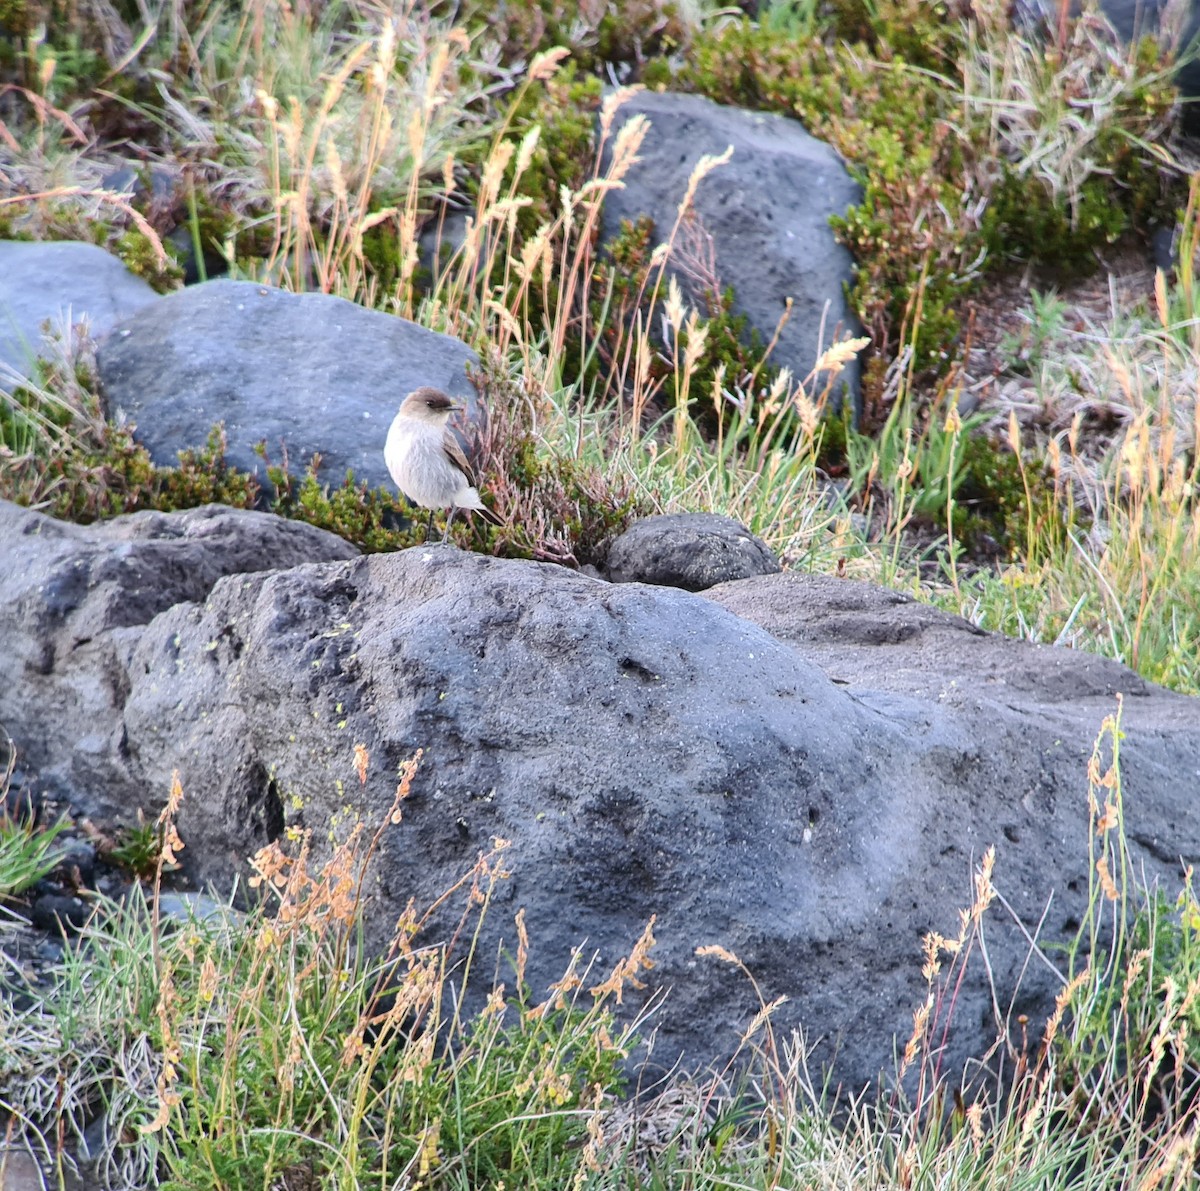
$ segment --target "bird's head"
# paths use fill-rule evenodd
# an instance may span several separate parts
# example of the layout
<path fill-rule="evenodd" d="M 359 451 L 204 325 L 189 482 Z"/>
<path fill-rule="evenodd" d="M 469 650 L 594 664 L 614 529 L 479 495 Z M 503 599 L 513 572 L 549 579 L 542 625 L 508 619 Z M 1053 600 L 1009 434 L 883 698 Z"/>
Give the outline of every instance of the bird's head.
<path fill-rule="evenodd" d="M 445 425 L 452 413 L 463 407 L 442 391 L 429 386 L 422 386 L 410 393 L 400 405 L 399 413 L 403 416 L 438 425 Z"/>

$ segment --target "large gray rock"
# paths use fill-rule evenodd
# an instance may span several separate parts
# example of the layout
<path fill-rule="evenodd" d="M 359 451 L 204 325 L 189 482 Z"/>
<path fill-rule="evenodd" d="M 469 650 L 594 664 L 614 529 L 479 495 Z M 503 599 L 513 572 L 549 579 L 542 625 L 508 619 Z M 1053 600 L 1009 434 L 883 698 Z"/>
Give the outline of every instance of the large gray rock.
<path fill-rule="evenodd" d="M 656 914 L 653 983 L 671 987 L 655 1058 L 725 1056 L 758 1006 L 743 978 L 694 949 L 715 942 L 739 954 L 770 998 L 787 994 L 776 1029 L 802 1024 L 846 1086 L 859 1087 L 889 1065 L 922 998 L 921 935 L 932 928 L 952 936 L 984 849 L 997 846 L 996 881 L 1024 928 L 996 908 L 986 918 L 988 970 L 973 963 L 959 989 L 941 1068 L 951 1074 L 995 1039 L 994 1003 L 1039 1022 L 1058 987 L 1046 963 L 1029 961 L 1027 935 L 1048 908 L 1040 937 L 1048 948 L 1073 936 L 1088 890 L 1086 763 L 1100 722 L 1124 691 L 1124 803 L 1135 866 L 1175 889 L 1182 864 L 1200 859 L 1200 702 L 1157 689 L 1118 666 L 1072 652 L 1006 643 L 959 620 L 863 585 L 782 574 L 720 586 L 706 598 L 667 588 L 605 584 L 558 568 L 427 548 L 223 578 L 188 602 L 122 600 L 123 583 L 146 590 L 146 571 L 120 564 L 122 524 L 70 532 L 88 575 L 111 553 L 105 581 L 71 584 L 68 549 L 42 581 L 22 574 L 38 566 L 35 533 L 62 541 L 36 514 L 7 512 L 0 540 L 0 629 L 18 647 L 0 663 L 0 718 L 58 793 L 110 813 L 164 797 L 176 768 L 187 791 L 181 823 L 192 875 L 226 885 L 242 857 L 289 827 L 310 827 L 319 846 L 335 810 L 378 820 L 393 798 L 397 766 L 420 747 L 426 752 L 400 825 L 386 828 L 368 892 L 371 938 L 380 943 L 411 896 L 428 905 L 499 836 L 512 841 L 480 942 L 483 972 L 501 939 L 513 946 L 512 914 L 524 906 L 534 947 L 527 972 L 536 995 L 560 974 L 574 945 L 597 950 L 603 972 Z M 86 727 L 67 692 L 86 683 L 107 694 L 90 702 Z M 424 938 L 446 937 L 463 908 L 452 900 Z M 352 775 L 355 744 L 371 756 L 365 786 Z"/>
<path fill-rule="evenodd" d="M 733 145 L 733 159 L 700 182 L 693 206 L 705 232 L 710 233 L 720 287 L 733 286 L 736 312 L 745 314 L 767 343 L 772 339 L 789 297 L 793 300 L 792 314 L 770 359 L 777 365 L 789 367 L 798 381 L 810 373 L 821 348 L 833 342 L 836 330 L 858 333 L 858 324 L 845 299 L 845 287 L 853 278 L 853 261 L 847 249 L 836 241 L 828 220 L 861 200 L 861 192 L 833 148 L 809 135 L 798 121 L 779 115 L 733 109 L 692 94 L 640 92 L 618 109 L 617 128 L 638 113 L 652 121 L 635 165 L 626 177 L 624 188 L 610 192 L 604 202 L 602 235 L 607 241 L 619 232 L 621 220 L 647 215 L 656 222 L 656 243 L 668 237 L 693 169 L 702 154 L 717 155 Z M 837 380 L 846 382 L 855 402 L 858 394 L 858 366 L 853 361 Z M 676 269 L 682 288 L 699 301 L 687 272 Z"/>
<path fill-rule="evenodd" d="M 1065 705 L 1070 715 L 1091 714 L 1097 721 L 1112 708 L 1116 694 L 1148 699 L 1200 726 L 1200 701 L 1170 696 L 1117 662 L 1089 653 L 1031 644 L 982 630 L 961 617 L 950 615 L 899 592 L 864 583 L 816 575 L 779 574 L 751 582 L 722 584 L 706 590 L 704 595 L 794 646 L 838 681 L 878 692 L 899 692 L 965 708 L 980 705 L 980 699 L 1020 701 L 1034 696 L 1043 711 L 1051 705 Z"/>
<path fill-rule="evenodd" d="M 86 527 L 56 520 L 0 500 L 0 642 L 0 721 L 17 743 L 21 768 L 37 774 L 42 788 L 80 799 L 91 814 L 129 818 L 140 804 L 148 807 L 162 791 L 153 789 L 136 796 L 118 782 L 110 788 L 109 774 L 125 772 L 127 746 L 120 711 L 128 691 L 123 664 L 117 656 L 125 635 L 136 639 L 155 616 L 180 602 L 203 601 L 219 577 L 356 556 L 357 549 L 331 533 L 266 514 L 209 506 L 174 514 L 141 512 Z M 172 724 L 190 713 L 182 703 L 165 715 L 159 729 L 169 737 Z"/>
<path fill-rule="evenodd" d="M 98 368 L 109 415 L 129 417 L 157 465 L 174 466 L 179 449 L 202 446 L 215 422 L 224 422 L 230 465 L 265 478 L 265 467 L 253 448 L 264 440 L 271 463 L 281 463 L 285 449 L 290 473 L 303 474 L 314 452 L 322 456 L 321 477 L 336 487 L 349 469 L 371 486 L 392 486 L 382 457 L 387 431 L 403 396 L 420 385 L 432 385 L 473 404 L 477 398 L 465 371 L 478 365 L 478 356 L 459 340 L 336 297 L 314 293 L 296 294 L 252 283 L 218 280 L 181 290 L 120 325 L 98 348 Z"/>
<path fill-rule="evenodd" d="M 43 322 L 55 327 L 76 325 L 86 319 L 94 339 L 104 335 L 115 323 L 160 300 L 148 282 L 131 273 L 120 260 L 96 245 L 73 241 L 52 242 L 0 241 L 0 385 L 10 385 L 15 377 L 30 376 L 32 363 L 42 353 Z"/>
<path fill-rule="evenodd" d="M 770 548 L 759 538 L 733 519 L 711 514 L 678 513 L 647 517 L 636 522 L 612 542 L 606 561 L 606 577 L 613 582 L 638 582 L 677 587 L 690 591 L 700 591 L 720 583 L 778 572 L 781 566 Z"/>

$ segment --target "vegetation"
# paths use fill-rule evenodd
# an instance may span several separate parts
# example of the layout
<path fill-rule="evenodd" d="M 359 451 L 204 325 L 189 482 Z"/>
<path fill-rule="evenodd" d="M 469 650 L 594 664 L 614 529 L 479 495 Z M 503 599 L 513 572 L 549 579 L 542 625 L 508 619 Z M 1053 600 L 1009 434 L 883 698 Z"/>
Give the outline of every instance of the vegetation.
<path fill-rule="evenodd" d="M 49 828 L 39 829 L 32 824 L 6 815 L 0 818 L 0 901 L 7 900 L 28 890 L 55 868 L 59 858 L 53 843 L 65 826 L 61 823 Z"/>
<path fill-rule="evenodd" d="M 162 288 L 210 272 L 340 295 L 462 337 L 479 351 L 490 421 L 474 446 L 500 526 L 458 523 L 454 540 L 478 551 L 578 565 L 601 562 L 612 535 L 645 511 L 713 510 L 742 520 L 793 566 L 883 581 L 1015 636 L 1099 651 L 1176 690 L 1200 695 L 1200 328 L 1200 184 L 1172 162 L 1170 61 L 1152 41 L 1124 47 L 1096 11 L 1062 8 L 1046 39 L 1009 28 L 1005 2 L 774 0 L 754 19 L 703 0 L 623 0 L 393 9 L 368 1 L 69 6 L 0 1 L 0 235 L 102 242 Z M 902 1060 L 906 1089 L 833 1109 L 799 1039 L 773 1038 L 767 1005 L 737 1059 L 751 1083 L 682 1079 L 631 1105 L 621 1075 L 636 1038 L 617 1029 L 611 1006 L 646 961 L 650 926 L 611 979 L 573 969 L 546 1003 L 524 987 L 519 955 L 512 985 L 472 1016 L 448 995 L 461 956 L 413 949 L 407 918 L 383 961 L 363 954 L 358 893 L 374 842 L 354 833 L 318 868 L 301 841 L 256 857 L 262 903 L 248 915 L 171 927 L 158 911 L 162 875 L 180 847 L 168 812 L 125 837 L 123 862 L 151 879 L 146 899 L 106 903 L 32 1008 L 1 1001 L 0 1103 L 60 1170 L 96 1116 L 106 1117 L 101 1170 L 114 1186 L 411 1187 L 1185 1187 L 1195 1179 L 1199 907 L 1187 872 L 1175 902 L 1139 887 L 1125 849 L 1117 719 L 1105 722 L 1091 771 L 1092 910 L 1065 959 L 1057 1010 L 1014 1050 L 1010 1084 L 955 1101 L 930 1056 L 946 989 L 978 952 L 978 925 L 1003 877 L 985 860 L 960 938 L 927 942 L 928 996 Z M 627 93 L 602 88 L 611 74 L 795 115 L 842 152 L 864 194 L 835 226 L 859 262 L 852 297 L 867 334 L 829 346 L 809 377 L 777 369 L 715 276 L 692 305 L 670 275 L 696 184 L 722 162 L 701 160 L 673 227 L 635 226 L 598 248 L 601 198 L 630 171 L 646 126 L 619 118 Z M 79 521 L 215 501 L 307 519 L 374 551 L 415 541 L 395 493 L 265 458 L 268 487 L 226 465 L 221 428 L 167 469 L 103 413 L 87 341 L 46 342 L 33 378 L 0 381 L 0 495 Z M 1084 310 L 1059 292 L 1095 266 L 1098 252 L 1178 218 L 1178 266 L 1133 296 Z M 54 834 L 0 822 L 0 896 L 15 896 L 51 868 Z M 1050 280 L 999 334 L 988 294 L 1018 267 Z M 863 360 L 862 417 L 835 409 L 838 375 L 857 353 Z M 102 183 L 132 143 L 144 157 L 133 193 L 116 194 Z M 492 855 L 456 891 L 487 899 L 499 869 Z M 998 383 L 977 375 L 976 353 L 986 339 Z"/>
<path fill-rule="evenodd" d="M 158 874 L 163 842 L 161 826 L 148 818 L 140 807 L 134 823 L 122 828 L 118 839 L 114 840 L 104 851 L 107 858 L 138 878 L 148 879 Z"/>
<path fill-rule="evenodd" d="M 1084 330 L 1031 313 L 1034 342 L 1011 338 L 999 366 L 1031 381 L 1010 413 L 1003 399 L 960 414 L 976 341 L 986 330 L 980 285 L 1029 257 L 1064 280 L 1093 263 L 1095 248 L 1184 211 L 1182 251 L 1194 250 L 1196 211 L 1163 139 L 1172 114 L 1168 65 L 1150 41 L 1126 49 L 1094 11 L 1055 22 L 1049 46 L 1009 32 L 1000 3 L 942 6 L 898 0 L 832 10 L 801 0 L 767 5 L 758 23 L 690 5 L 564 9 L 466 10 L 459 25 L 382 17 L 370 4 L 332 4 L 318 15 L 277 11 L 264 0 L 241 16 L 218 5 L 192 25 L 186 9 L 140 36 L 131 14 L 40 24 L 24 6 L 8 18 L 26 39 L 12 43 L 0 212 L 11 236 L 88 235 L 165 276 L 180 265 L 168 228 L 186 228 L 194 271 L 221 259 L 232 275 L 337 293 L 410 316 L 480 347 L 496 422 L 520 431 L 482 443 L 486 493 L 505 525 L 459 524 L 455 539 L 478 550 L 578 564 L 602 560 L 608 539 L 632 516 L 655 509 L 712 508 L 747 522 L 792 564 L 882 579 L 1008 632 L 1116 655 L 1158 681 L 1195 692 L 1195 400 L 1186 398 L 1194 335 L 1190 272 Z M 837 226 L 860 262 L 853 297 L 867 329 L 861 420 L 853 427 L 830 415 L 840 347 L 807 379 L 781 374 L 737 317 L 717 277 L 697 310 L 669 288 L 668 257 L 686 224 L 687 200 L 673 229 L 632 228 L 601 252 L 595 247 L 601 195 L 627 173 L 643 128 L 619 121 L 620 93 L 601 98 L 597 55 L 657 81 L 795 114 L 836 145 L 863 180 L 864 198 Z M 332 529 L 369 550 L 412 543 L 396 493 L 320 472 L 296 477 L 271 460 L 269 492 L 225 465 L 220 427 L 174 468 L 155 468 L 129 431 L 102 419 L 86 343 L 49 348 L 42 374 L 0 400 L 5 495 L 83 520 L 136 509 L 259 503 Z M 177 171 L 156 199 L 153 167 L 128 197 L 100 188 L 115 129 L 150 148 Z M 532 31 L 546 48 L 526 63 L 504 57 Z M 471 217 L 454 245 L 442 234 L 454 210 Z M 423 229 L 444 247 L 430 259 L 419 251 Z M 105 58 L 117 44 L 136 46 L 128 63 Z"/>
<path fill-rule="evenodd" d="M 385 955 L 369 960 L 361 949 L 363 883 L 383 829 L 369 835 L 362 821 L 340 835 L 319 866 L 304 835 L 286 852 L 274 843 L 252 859 L 257 908 L 171 923 L 159 909 L 162 873 L 184 847 L 172 824 L 184 793 L 176 782 L 156 829 L 161 848 L 148 894 L 104 900 L 49 984 L 19 1007 L 0 1002 L 7 1045 L 0 1055 L 0 1104 L 58 1170 L 98 1116 L 107 1123 L 94 1158 L 99 1176 L 115 1187 L 694 1187 L 880 1186 L 1095 1188 L 1191 1185 L 1196 1158 L 1197 1018 L 1200 1013 L 1200 911 L 1188 876 L 1174 905 L 1139 885 L 1125 846 L 1119 714 L 1104 721 L 1089 769 L 1091 890 L 1088 911 L 1069 953 L 1044 957 L 1061 972 L 1061 991 L 1046 1023 L 1009 1022 L 1012 1069 L 998 1086 L 946 1085 L 936 1055 L 965 965 L 984 962 L 980 930 L 1003 880 L 990 851 L 982 860 L 956 938 L 927 937 L 923 969 L 927 987 L 892 1090 L 854 1100 L 835 1118 L 825 1084 L 808 1071 L 803 1037 L 777 1037 L 766 1004 L 748 1029 L 739 1058 L 753 1084 L 727 1073 L 671 1078 L 635 1103 L 627 1099 L 626 1065 L 650 1019 L 618 1025 L 615 1008 L 652 965 L 653 920 L 610 973 L 596 973 L 578 955 L 542 1000 L 523 978 L 530 941 L 519 914 L 512 970 L 481 1007 L 468 1013 L 453 994 L 465 967 L 491 959 L 412 943 L 429 911 L 409 906 Z M 439 902 L 464 916 L 458 938 L 470 939 L 505 872 L 498 840 Z M 399 823 L 419 756 L 405 764 L 386 822 Z M 701 958 L 742 967 L 735 954 L 708 946 Z M 362 781 L 371 761 L 359 745 L 355 767 Z"/>
<path fill-rule="evenodd" d="M 25 892 L 54 870 L 61 858 L 54 842 L 67 825 L 61 820 L 50 826 L 38 825 L 36 815 L 22 812 L 21 808 L 9 804 L 10 787 L 15 768 L 15 751 L 6 733 L 3 748 L 4 768 L 0 775 L 0 905 Z"/>
<path fill-rule="evenodd" d="M 915 348 L 919 363 L 940 366 L 950 355 L 961 322 L 962 302 L 986 272 L 1032 258 L 1060 269 L 1090 268 L 1095 248 L 1112 243 L 1128 229 L 1173 216 L 1179 190 L 1151 145 L 1167 128 L 1175 99 L 1168 74 L 1149 40 L 1130 52 L 1102 19 L 1060 22 L 1049 47 L 1011 33 L 1008 4 L 985 0 L 969 5 L 969 19 L 953 20 L 948 5 L 887 0 L 864 7 L 858 21 L 843 15 L 835 38 L 823 37 L 815 5 L 774 5 L 762 24 L 731 23 L 704 34 L 681 66 L 649 77 L 695 89 L 723 102 L 793 114 L 840 150 L 863 185 L 863 201 L 834 223 L 859 265 L 854 297 L 877 348 L 887 354 L 906 341 Z M 1088 95 L 1086 114 L 1073 100 Z"/>

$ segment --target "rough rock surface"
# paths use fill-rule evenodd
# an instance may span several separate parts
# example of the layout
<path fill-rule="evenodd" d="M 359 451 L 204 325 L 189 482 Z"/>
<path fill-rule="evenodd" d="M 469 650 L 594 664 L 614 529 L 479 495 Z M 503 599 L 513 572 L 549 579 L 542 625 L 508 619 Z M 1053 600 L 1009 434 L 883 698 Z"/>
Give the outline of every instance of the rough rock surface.
<path fill-rule="evenodd" d="M 997 906 L 985 918 L 991 979 L 974 963 L 958 993 L 942 1069 L 951 1071 L 994 1041 L 998 1012 L 1045 1015 L 1057 985 L 1046 963 L 1029 960 L 1026 933 L 1040 920 L 1046 945 L 1071 938 L 1088 893 L 1086 764 L 1100 721 L 1125 691 L 1124 792 L 1134 863 L 1176 888 L 1181 863 L 1200 859 L 1200 702 L 1154 688 L 1118 667 L 1080 654 L 1003 642 L 958 620 L 862 585 L 776 574 L 718 587 L 709 598 L 659 586 L 605 584 L 561 569 L 433 547 L 222 578 L 188 602 L 123 600 L 122 583 L 144 590 L 146 573 L 118 564 L 127 530 L 69 528 L 86 574 L 111 553 L 105 582 L 29 580 L 28 540 L 41 519 L 28 512 L 24 534 L 1 533 L 0 622 L 6 640 L 52 632 L 44 655 L 25 640 L 0 677 L 0 716 L 20 745 L 40 749 L 43 778 L 74 797 L 132 809 L 164 794 L 177 767 L 187 793 L 181 825 L 193 874 L 226 884 L 238 859 L 289 826 L 312 827 L 318 839 L 344 803 L 376 820 L 392 800 L 398 765 L 420 747 L 426 751 L 401 823 L 385 830 L 370 895 L 372 936 L 379 942 L 411 896 L 426 904 L 452 884 L 498 836 L 511 841 L 480 944 L 489 960 L 523 906 L 533 945 L 527 974 L 536 994 L 559 976 L 574 945 L 598 950 L 603 974 L 656 914 L 653 981 L 671 988 L 654 1059 L 725 1057 L 759 1006 L 743 977 L 694 948 L 716 942 L 742 957 L 769 998 L 786 995 L 775 1028 L 804 1024 L 818 1063 L 837 1051 L 837 1078 L 855 1088 L 889 1065 L 923 996 L 921 935 L 932 928 L 953 935 L 983 850 L 997 845 L 996 882 L 1022 925 Z M 88 748 L 79 748 L 80 710 L 57 691 L 92 686 Z M 462 908 L 452 901 L 427 938 L 448 933 Z M 355 743 L 371 755 L 365 786 L 352 773 Z M 57 549 L 56 575 L 70 575 L 69 551 Z"/>
<path fill-rule="evenodd" d="M 606 577 L 613 582 L 637 582 L 676 587 L 695 592 L 724 582 L 780 572 L 780 564 L 768 546 L 759 538 L 733 519 L 711 514 L 668 514 L 640 519 L 613 542 L 606 561 Z"/>
<path fill-rule="evenodd" d="M 271 515 L 210 506 L 175 514 L 142 512 L 86 527 L 59 521 L 0 500 L 0 642 L 0 721 L 17 743 L 20 766 L 50 792 L 80 799 L 93 814 L 130 816 L 138 803 L 149 806 L 161 789 L 134 798 L 120 783 L 110 789 L 107 775 L 127 772 L 121 711 L 130 683 L 120 656 L 125 638 L 136 640 L 152 618 L 183 601 L 202 602 L 219 577 L 355 556 L 358 550 L 333 534 Z M 190 711 L 180 702 L 162 714 L 164 733 Z"/>
<path fill-rule="evenodd" d="M 231 465 L 266 476 L 254 445 L 265 440 L 270 461 L 280 464 L 285 447 L 289 472 L 302 475 L 314 453 L 321 454 L 321 478 L 337 486 L 348 469 L 371 486 L 392 486 L 382 457 L 387 431 L 401 400 L 412 389 L 428 383 L 472 404 L 477 400 L 465 370 L 478 365 L 477 355 L 458 340 L 336 297 L 317 293 L 295 294 L 253 283 L 218 280 L 179 291 L 122 324 L 100 345 L 97 362 L 109 416 L 127 415 L 158 465 L 174 465 L 177 450 L 203 445 L 214 423 L 224 421 Z"/>
<path fill-rule="evenodd" d="M 148 283 L 130 272 L 120 260 L 96 245 L 74 241 L 44 242 L 0 241 L 0 384 L 5 383 L 4 365 L 24 377 L 41 350 L 44 321 L 54 326 L 80 323 L 86 317 L 93 338 L 102 337 L 115 323 L 160 300 Z"/>
<path fill-rule="evenodd" d="M 845 300 L 845 287 L 852 279 L 853 261 L 847 249 L 836 242 L 828 220 L 861 200 L 861 192 L 833 148 L 811 136 L 794 118 L 724 107 L 697 95 L 642 92 L 620 107 L 615 126 L 643 113 L 652 123 L 623 188 L 605 197 L 602 236 L 607 240 L 618 234 L 622 220 L 648 215 L 656 222 L 656 243 L 669 236 L 692 171 L 702 154 L 718 155 L 733 145 L 732 161 L 712 172 L 700 183 L 693 203 L 703 231 L 710 235 L 720 287 L 733 286 L 736 312 L 745 314 L 767 343 L 772 339 L 788 298 L 793 298 L 793 310 L 771 358 L 777 365 L 789 367 L 798 381 L 808 375 L 820 351 L 835 339 L 835 329 L 858 332 L 857 323 Z M 840 377 L 857 402 L 858 366 L 853 362 Z M 686 272 L 676 272 L 682 286 L 697 299 Z"/>
<path fill-rule="evenodd" d="M 27 1150 L 0 1143 L 0 1191 L 45 1191 L 51 1184 L 47 1179 L 34 1155 Z M 64 1176 L 63 1191 L 93 1191 L 80 1177 L 69 1172 Z"/>
<path fill-rule="evenodd" d="M 979 629 L 968 621 L 919 602 L 902 593 L 864 583 L 825 576 L 788 573 L 746 583 L 725 583 L 703 594 L 780 639 L 789 642 L 838 681 L 879 691 L 905 692 L 942 703 L 972 701 L 985 692 L 998 699 L 1036 696 L 1042 704 L 1068 704 L 1077 709 L 1098 700 L 1104 715 L 1118 693 L 1136 697 L 1153 697 L 1157 707 L 1172 707 L 1200 723 L 1200 701 L 1168 695 L 1118 662 L 1085 652 L 1030 644 Z"/>

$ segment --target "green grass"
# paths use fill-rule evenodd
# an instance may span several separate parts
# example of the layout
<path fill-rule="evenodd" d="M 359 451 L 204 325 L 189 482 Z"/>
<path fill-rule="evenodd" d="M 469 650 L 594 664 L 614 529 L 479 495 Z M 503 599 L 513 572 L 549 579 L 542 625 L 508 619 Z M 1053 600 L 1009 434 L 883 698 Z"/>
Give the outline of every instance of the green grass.
<path fill-rule="evenodd" d="M 176 283 L 162 210 L 100 190 L 104 154 L 125 136 L 185 169 L 186 192 L 176 196 L 192 243 L 224 255 L 233 276 L 338 294 L 460 336 L 480 351 L 493 431 L 477 444 L 486 498 L 505 524 L 456 527 L 456 540 L 478 551 L 578 565 L 602 561 L 607 541 L 635 516 L 656 510 L 724 512 L 759 532 L 790 567 L 885 582 L 1012 635 L 1102 652 L 1179 691 L 1200 694 L 1200 309 L 1191 269 L 1200 241 L 1200 195 L 1161 149 L 1171 116 L 1166 66 L 1150 43 L 1124 49 L 1095 17 L 1063 19 L 1046 44 L 1008 31 L 998 3 L 975 3 L 972 19 L 919 0 L 767 4 L 758 24 L 717 5 L 624 0 L 598 16 L 591 5 L 464 6 L 459 23 L 391 14 L 361 0 L 284 11 L 258 1 L 165 9 L 151 26 L 128 13 L 129 38 L 81 17 L 24 29 L 25 6 L 3 14 L 23 36 L 0 66 L 10 90 L 0 151 L 0 232 L 34 238 L 77 236 L 106 244 L 165 287 Z M 940 992 L 978 952 L 976 926 L 1005 874 L 983 869 L 959 939 L 927 943 L 928 993 L 902 1061 L 911 1098 L 883 1095 L 835 1110 L 800 1038 L 774 1037 L 768 1005 L 727 1077 L 682 1078 L 630 1102 L 620 1060 L 633 1044 L 611 1014 L 618 986 L 571 963 L 563 994 L 537 1012 L 517 970 L 486 1012 L 469 1015 L 444 995 L 461 956 L 412 949 L 403 928 L 386 959 L 363 954 L 356 888 L 372 842 L 357 836 L 318 870 L 303 850 L 260 855 L 264 900 L 250 915 L 177 925 L 162 921 L 154 891 L 176 847 L 167 819 L 128 839 L 127 863 L 155 876 L 147 899 L 104 904 L 43 1001 L 23 1011 L 1 1002 L 0 1100 L 52 1165 L 99 1114 L 109 1121 L 99 1167 L 114 1186 L 245 1187 L 1063 1188 L 1184 1187 L 1194 1183 L 1200 914 L 1188 873 L 1174 900 L 1140 888 L 1125 851 L 1117 721 L 1105 723 L 1091 776 L 1092 911 L 1064 961 L 1059 1009 L 1028 1030 L 1012 1087 L 957 1101 L 928 1064 Z M 763 344 L 741 341 L 720 285 L 693 310 L 665 268 L 682 226 L 631 229 L 609 253 L 596 249 L 600 193 L 625 178 L 644 129 L 614 132 L 621 97 L 600 97 L 607 61 L 723 99 L 797 114 L 863 174 L 864 201 L 835 226 L 861 264 L 853 295 L 870 341 L 831 345 L 810 377 L 775 370 Z M 260 492 L 225 465 L 220 427 L 171 468 L 155 468 L 129 432 L 102 419 L 87 342 L 49 344 L 33 381 L 0 391 L 0 494 L 78 520 L 216 501 L 247 507 Z M 1001 368 L 1018 395 L 960 415 L 972 300 L 982 279 L 1035 256 L 1065 287 L 1104 246 L 1180 209 L 1182 268 L 1146 298 L 1080 324 L 1059 290 L 1031 297 L 1027 332 L 1000 343 Z M 275 507 L 377 550 L 410 544 L 396 496 L 319 472 L 289 477 L 274 469 Z M 37 880 L 52 857 L 54 834 L 0 827 L 0 893 Z M 857 428 L 832 414 L 839 366 L 864 351 L 864 416 Z M 422 263 L 417 242 L 455 207 L 471 214 L 473 229 L 461 246 Z M 493 861 L 463 879 L 490 889 Z M 650 937 L 630 941 L 636 975 Z"/>
<path fill-rule="evenodd" d="M 947 1085 L 937 1074 L 936 1044 L 964 966 L 984 962 L 979 931 L 1006 877 L 986 853 L 956 938 L 927 937 L 923 969 L 928 989 L 900 1058 L 896 1090 L 836 1105 L 830 1079 L 809 1071 L 803 1035 L 778 1036 L 765 1003 L 724 1073 L 673 1077 L 631 1101 L 625 1060 L 671 1000 L 653 999 L 646 1018 L 615 1016 L 626 986 L 652 980 L 653 920 L 610 974 L 594 972 L 580 953 L 564 957 L 565 975 L 547 995 L 526 987 L 523 972 L 531 941 L 517 916 L 518 946 L 486 1004 L 468 1014 L 450 993 L 471 966 L 491 966 L 491 957 L 412 944 L 426 911 L 409 906 L 385 955 L 363 951 L 360 892 L 380 836 L 354 826 L 317 865 L 305 837 L 264 849 L 252 860 L 259 903 L 250 910 L 169 922 L 158 910 L 162 869 L 183 848 L 172 823 L 184 794 L 177 783 L 158 826 L 165 846 L 147 895 L 99 901 L 96 915 L 32 1004 L 1 1001 L 0 1105 L 56 1168 L 98 1113 L 108 1122 L 96 1168 L 112 1187 L 245 1188 L 281 1186 L 475 1188 L 781 1188 L 790 1186 L 1087 1189 L 1189 1185 L 1196 1157 L 1200 998 L 1200 911 L 1188 876 L 1174 901 L 1141 886 L 1126 849 L 1121 771 L 1119 711 L 1103 723 L 1079 787 L 1091 877 L 1089 907 L 1072 947 L 1043 957 L 1062 974 L 1058 1002 L 1045 1021 L 1009 1023 L 1015 1048 L 1003 1087 Z M 445 895 L 464 907 L 467 941 L 505 874 L 501 841 Z M 734 954 L 709 946 L 702 960 L 730 964 L 754 980 Z M 405 766 L 395 802 L 402 805 L 418 761 Z"/>
<path fill-rule="evenodd" d="M 66 829 L 67 823 L 64 818 L 47 827 L 38 827 L 31 815 L 23 815 L 9 808 L 10 786 L 15 771 L 16 757 L 12 742 L 4 732 L 4 748 L 5 768 L 0 774 L 0 903 L 11 900 L 25 892 L 55 869 L 61 857 L 61 850 L 55 847 L 56 838 Z"/>
<path fill-rule="evenodd" d="M 121 829 L 113 847 L 106 853 L 106 858 L 137 878 L 148 878 L 154 876 L 158 868 L 162 843 L 158 824 L 146 818 L 145 813 L 139 808 L 136 817 L 136 822 Z"/>
<path fill-rule="evenodd" d="M 39 829 L 6 816 L 0 816 L 0 901 L 8 900 L 23 893 L 55 869 L 61 856 L 60 850 L 54 847 L 55 838 L 65 829 L 66 823 L 60 822 L 49 828 Z"/>

